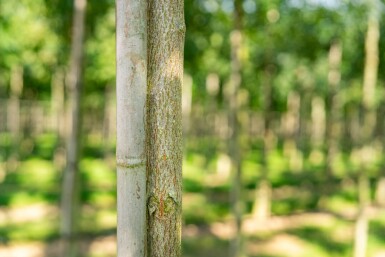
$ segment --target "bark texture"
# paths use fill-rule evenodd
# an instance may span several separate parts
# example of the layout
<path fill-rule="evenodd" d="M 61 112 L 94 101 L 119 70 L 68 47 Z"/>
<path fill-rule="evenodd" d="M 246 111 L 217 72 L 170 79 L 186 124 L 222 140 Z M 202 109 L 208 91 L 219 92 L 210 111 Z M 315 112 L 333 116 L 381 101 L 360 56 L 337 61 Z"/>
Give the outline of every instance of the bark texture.
<path fill-rule="evenodd" d="M 148 51 L 147 126 L 147 166 L 148 180 L 147 185 L 148 227 L 147 235 L 148 257 L 175 257 L 181 255 L 181 240 L 182 158 L 182 122 L 181 99 L 183 75 L 183 59 L 185 28 L 183 0 L 149 0 L 148 21 Z"/>
<path fill-rule="evenodd" d="M 64 244 L 63 256 L 76 256 L 77 249 L 75 237 L 77 232 L 77 222 L 79 219 L 79 173 L 78 169 L 79 153 L 79 145 L 81 110 L 80 104 L 82 85 L 81 79 L 82 75 L 83 43 L 84 39 L 85 16 L 86 6 L 86 0 L 75 0 L 74 5 L 73 28 L 70 63 L 70 69 L 68 77 L 69 101 L 68 106 L 70 114 L 70 128 L 67 145 L 67 167 L 64 173 L 62 188 L 61 213 L 61 234 Z"/>
<path fill-rule="evenodd" d="M 146 104 L 147 70 L 147 0 L 116 0 L 116 44 L 117 76 L 116 80 L 117 94 L 117 207 L 117 257 L 146 257 L 146 161 L 145 138 Z"/>

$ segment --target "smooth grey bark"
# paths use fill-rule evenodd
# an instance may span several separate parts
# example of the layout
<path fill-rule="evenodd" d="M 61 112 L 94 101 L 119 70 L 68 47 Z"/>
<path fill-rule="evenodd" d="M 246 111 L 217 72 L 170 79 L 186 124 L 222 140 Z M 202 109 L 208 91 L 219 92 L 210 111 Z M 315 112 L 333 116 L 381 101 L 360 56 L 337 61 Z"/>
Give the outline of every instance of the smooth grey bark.
<path fill-rule="evenodd" d="M 117 257 L 146 257 L 146 153 L 145 140 L 147 69 L 147 0 L 116 0 L 116 54 L 117 70 L 116 85 L 117 107 L 117 144 L 116 152 L 117 174 Z"/>
<path fill-rule="evenodd" d="M 148 176 L 147 189 L 148 204 L 147 215 L 147 244 L 149 257 L 179 257 L 181 253 L 182 170 L 182 119 L 181 100 L 183 76 L 183 57 L 185 32 L 184 13 L 184 0 L 149 0 L 148 11 L 148 61 L 147 104 L 147 137 L 146 141 L 147 147 L 147 172 Z"/>
<path fill-rule="evenodd" d="M 80 208 L 79 204 L 80 200 L 79 185 L 79 172 L 78 168 L 79 156 L 80 124 L 81 114 L 80 104 L 82 85 L 82 70 L 84 31 L 85 23 L 86 0 L 74 0 L 74 6 L 73 25 L 70 62 L 70 68 L 68 76 L 68 88 L 69 92 L 68 107 L 70 114 L 70 127 L 67 142 L 67 164 L 66 169 L 63 175 L 62 188 L 61 211 L 61 216 L 60 233 L 63 240 L 63 256 L 77 256 L 77 250 L 76 236 L 78 231 L 78 222 L 80 218 Z"/>

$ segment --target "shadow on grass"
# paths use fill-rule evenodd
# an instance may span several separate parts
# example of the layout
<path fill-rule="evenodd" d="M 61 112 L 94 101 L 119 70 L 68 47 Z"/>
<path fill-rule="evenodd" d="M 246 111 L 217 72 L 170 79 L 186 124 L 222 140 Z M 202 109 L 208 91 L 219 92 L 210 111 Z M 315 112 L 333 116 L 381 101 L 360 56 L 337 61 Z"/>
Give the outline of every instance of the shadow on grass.
<path fill-rule="evenodd" d="M 203 236 L 191 238 L 183 238 L 182 243 L 182 257 L 193 257 L 197 256 L 202 257 L 226 257 L 230 256 L 229 253 L 229 242 L 225 240 L 220 239 L 210 235 L 206 235 L 208 236 Z"/>
<path fill-rule="evenodd" d="M 376 239 L 379 243 L 384 244 L 385 244 L 385 227 L 384 223 L 378 220 L 374 220 L 369 222 L 369 234 Z"/>
<path fill-rule="evenodd" d="M 281 257 L 281 255 L 276 255 L 262 254 L 258 254 L 256 255 L 248 255 L 248 257 Z"/>
<path fill-rule="evenodd" d="M 314 227 L 301 227 L 303 228 L 293 229 L 289 230 L 288 233 L 299 237 L 303 240 L 308 242 L 313 245 L 317 246 L 321 248 L 331 256 L 347 256 L 347 255 L 351 249 L 351 245 L 338 242 L 334 241 L 331 236 L 332 231 L 324 231 L 318 228 Z"/>

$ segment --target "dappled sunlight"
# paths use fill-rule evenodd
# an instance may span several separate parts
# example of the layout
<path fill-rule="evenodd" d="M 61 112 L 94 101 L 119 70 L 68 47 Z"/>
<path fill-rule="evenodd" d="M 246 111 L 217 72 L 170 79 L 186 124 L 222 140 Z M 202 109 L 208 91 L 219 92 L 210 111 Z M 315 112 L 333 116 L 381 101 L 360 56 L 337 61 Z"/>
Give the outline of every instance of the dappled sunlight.
<path fill-rule="evenodd" d="M 34 257 L 44 257 L 45 255 L 44 251 L 45 247 L 44 243 L 38 243 L 34 242 L 36 243 L 23 244 L 21 243 L 9 245 L 5 247 L 0 247 L 0 256 L 15 257 L 21 257 L 25 256 Z"/>
<path fill-rule="evenodd" d="M 116 256 L 116 237 L 114 236 L 106 236 L 108 237 L 104 237 L 98 238 L 91 243 L 89 247 L 89 252 L 90 256 L 94 257 L 103 256 L 107 257 L 108 256 Z"/>
<path fill-rule="evenodd" d="M 57 217 L 58 213 L 58 209 L 56 206 L 48 205 L 44 203 L 38 203 L 30 205 L 25 205 L 24 201 L 22 206 L 11 208 L 0 208 L 0 225 L 4 226 L 6 223 L 10 224 L 37 221 L 44 219 L 48 217 Z"/>
<path fill-rule="evenodd" d="M 380 1 L 286 0 L 217 0 L 185 1 L 184 14 L 178 13 L 178 19 L 185 16 L 186 32 L 183 22 L 175 23 L 173 17 L 158 46 L 143 41 L 143 57 L 155 53 L 154 59 L 163 65 L 159 74 L 148 83 L 147 103 L 143 97 L 139 108 L 147 113 L 138 122 L 148 125 L 139 131 L 142 139 L 149 134 L 149 117 L 154 113 L 166 114 L 151 128 L 160 133 L 157 137 L 147 139 L 143 150 L 142 174 L 169 174 L 156 186 L 169 184 L 176 189 L 183 188 L 183 194 L 171 190 L 156 198 L 141 186 L 122 197 L 122 202 L 127 203 L 126 197 L 142 201 L 141 224 L 148 217 L 161 224 L 181 219 L 183 223 L 175 225 L 178 237 L 182 226 L 182 257 L 351 257 L 357 250 L 358 241 L 365 241 L 361 257 L 385 257 L 385 119 L 384 58 L 385 41 L 382 34 L 385 24 L 385 19 L 380 19 Z M 114 1 L 0 0 L 0 257 L 51 257 L 62 256 L 68 242 L 77 242 L 80 257 L 116 257 L 117 207 L 116 134 L 121 117 L 117 117 L 116 97 L 127 99 L 116 90 L 116 58 L 116 13 Z M 161 163 L 148 164 L 151 156 L 145 156 L 151 147 L 167 151 L 156 156 Z M 72 19 L 83 7 L 85 18 L 81 26 L 74 25 Z M 137 77 L 137 66 L 124 67 L 122 71 Z M 180 161 L 183 146 L 182 178 L 173 164 Z M 155 71 L 150 57 L 142 75 Z M 155 29 L 143 19 L 138 28 L 148 31 Z M 160 103 L 157 93 L 161 93 L 166 106 L 151 110 Z M 173 134 L 174 130 L 178 132 L 167 138 L 173 147 L 169 149 L 161 137 Z M 354 229 L 367 222 L 367 230 L 360 233 Z M 126 42 L 125 47 L 135 50 L 140 44 Z M 72 32 L 84 25 L 83 37 Z M 139 213 L 135 206 L 127 209 L 131 215 Z M 80 132 L 70 140 L 71 128 Z M 165 131 L 161 128 L 170 123 L 173 131 Z M 131 84 L 127 90 L 137 100 Z M 79 89 L 79 97 L 72 98 L 75 88 Z M 72 102 L 79 102 L 79 108 L 71 109 Z M 79 124 L 70 120 L 72 115 L 79 118 Z M 74 77 L 79 78 L 75 86 L 70 83 Z M 72 49 L 76 38 L 78 50 Z M 66 231 L 60 229 L 71 222 Z M 185 36 L 183 53 L 181 39 Z M 122 133 L 126 140 L 133 137 Z M 153 87 L 157 82 L 163 87 Z M 70 199 L 65 206 L 63 199 Z"/>
<path fill-rule="evenodd" d="M 248 253 L 252 256 L 258 256 L 261 254 L 268 254 L 270 257 L 275 255 L 284 257 L 289 256 L 305 256 L 306 250 L 306 243 L 298 237 L 286 234 L 281 234 L 283 235 L 278 235 L 267 241 L 262 244 L 254 244 L 251 242 L 247 244 L 246 248 Z"/>

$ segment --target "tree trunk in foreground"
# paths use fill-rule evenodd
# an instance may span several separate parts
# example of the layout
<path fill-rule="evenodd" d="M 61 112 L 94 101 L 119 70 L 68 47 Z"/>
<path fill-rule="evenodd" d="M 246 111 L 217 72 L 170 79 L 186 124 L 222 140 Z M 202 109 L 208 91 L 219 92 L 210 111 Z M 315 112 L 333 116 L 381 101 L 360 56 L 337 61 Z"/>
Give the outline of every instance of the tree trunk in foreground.
<path fill-rule="evenodd" d="M 74 5 L 73 28 L 71 51 L 69 78 L 68 76 L 69 102 L 68 106 L 70 113 L 71 125 L 68 138 L 67 153 L 67 167 L 64 173 L 62 185 L 61 214 L 61 236 L 63 240 L 63 255 L 66 257 L 77 255 L 76 235 L 78 231 L 77 224 L 80 217 L 79 203 L 80 199 L 79 190 L 79 173 L 78 169 L 79 153 L 80 122 L 81 116 L 80 103 L 82 83 L 81 81 L 82 73 L 83 45 L 85 20 L 86 0 L 75 0 Z"/>
<path fill-rule="evenodd" d="M 182 122 L 181 99 L 183 75 L 183 59 L 185 28 L 183 0 L 166 1 L 162 0 L 149 0 L 148 21 L 148 55 L 147 110 L 147 172 L 148 176 L 147 189 L 148 198 L 147 243 L 149 257 L 179 257 L 181 253 L 182 166 Z"/>
<path fill-rule="evenodd" d="M 117 73 L 116 82 L 117 104 L 117 150 L 116 154 L 117 176 L 117 257 L 146 257 L 146 161 L 145 138 L 147 67 L 147 0 L 116 0 L 116 51 Z"/>

